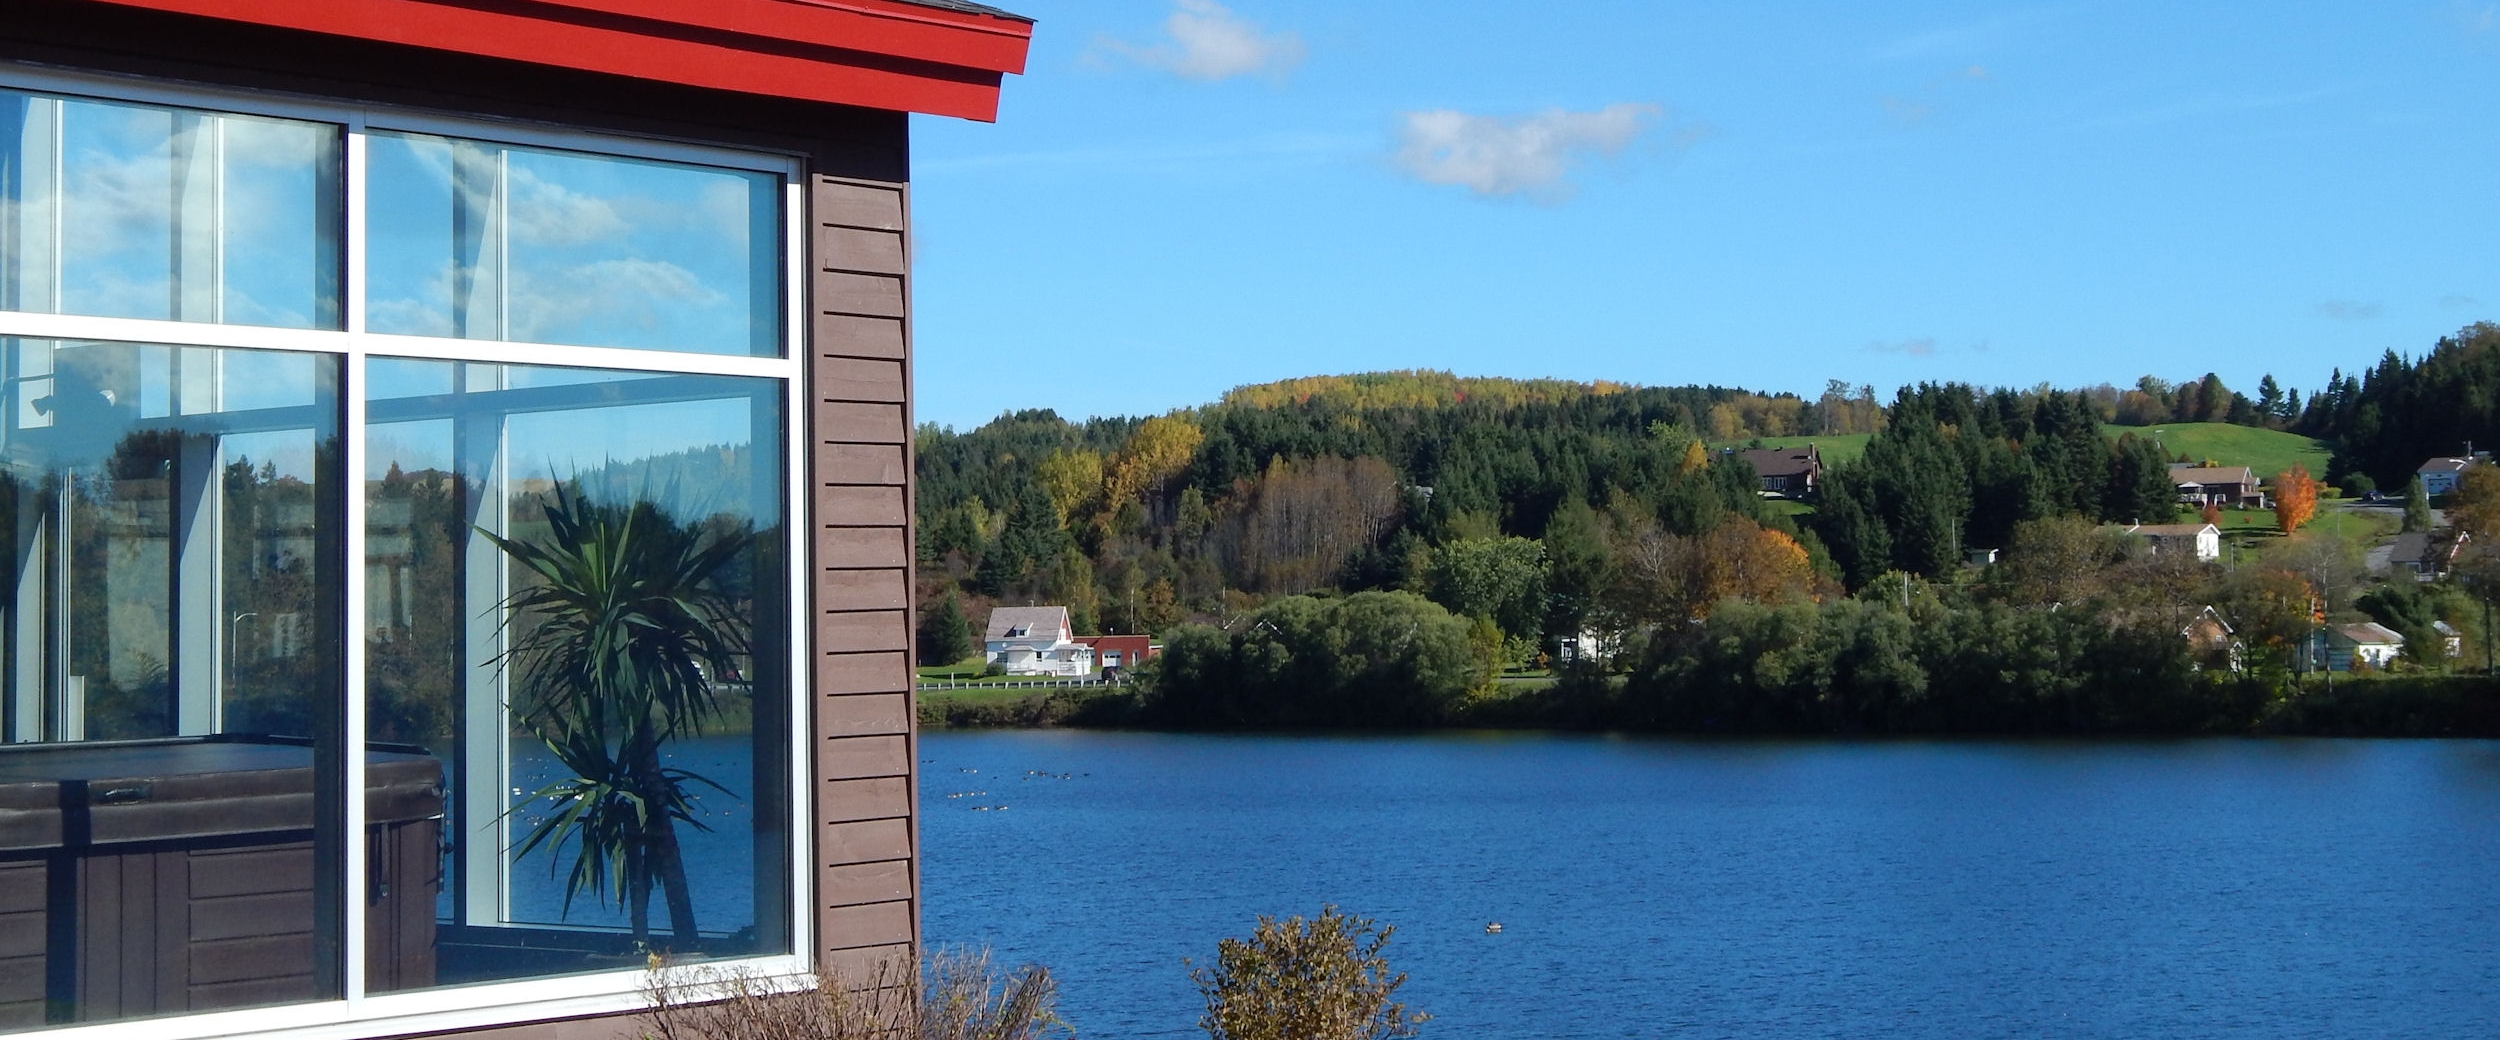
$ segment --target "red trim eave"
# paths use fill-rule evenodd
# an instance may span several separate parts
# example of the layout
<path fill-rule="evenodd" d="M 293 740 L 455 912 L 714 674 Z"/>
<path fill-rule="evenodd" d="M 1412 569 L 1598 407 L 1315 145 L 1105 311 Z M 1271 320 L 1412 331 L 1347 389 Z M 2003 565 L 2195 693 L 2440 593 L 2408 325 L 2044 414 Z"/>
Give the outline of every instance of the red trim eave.
<path fill-rule="evenodd" d="M 1022 71 L 1031 24 L 935 8 L 857 0 L 597 0 L 98 0 L 115 4 L 751 94 L 994 121 L 1003 73 Z"/>

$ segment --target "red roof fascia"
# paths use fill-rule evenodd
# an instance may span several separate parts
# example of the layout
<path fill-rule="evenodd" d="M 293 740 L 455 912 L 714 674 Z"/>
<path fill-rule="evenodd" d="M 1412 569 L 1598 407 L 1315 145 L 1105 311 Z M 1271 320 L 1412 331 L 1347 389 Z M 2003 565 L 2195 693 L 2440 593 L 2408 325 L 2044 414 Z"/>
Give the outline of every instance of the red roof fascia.
<path fill-rule="evenodd" d="M 136 7 L 745 93 L 993 121 L 1003 74 L 1022 72 L 1032 29 L 1028 22 L 882 0 L 441 0 L 101 0 Z"/>

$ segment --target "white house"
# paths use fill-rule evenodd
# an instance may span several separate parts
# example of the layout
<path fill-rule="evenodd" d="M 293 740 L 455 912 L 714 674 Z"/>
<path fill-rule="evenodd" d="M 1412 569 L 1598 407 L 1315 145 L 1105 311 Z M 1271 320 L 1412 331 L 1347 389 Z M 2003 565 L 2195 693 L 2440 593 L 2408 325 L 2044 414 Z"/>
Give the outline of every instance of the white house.
<path fill-rule="evenodd" d="M 2219 530 L 2214 524 L 2165 524 L 2157 525 L 2135 524 L 2125 528 L 2127 533 L 2144 537 L 2153 553 L 2192 551 L 2198 561 L 2212 561 L 2220 557 Z"/>
<path fill-rule="evenodd" d="M 2402 635 L 2382 625 L 2372 622 L 2331 626 L 2327 632 L 2328 670 L 2349 671 L 2359 664 L 2382 669 L 2401 652 L 2405 641 Z"/>
<path fill-rule="evenodd" d="M 1063 606 L 998 607 L 991 612 L 985 637 L 985 662 L 1004 666 L 1007 674 L 1070 677 L 1085 677 L 1095 670 L 1095 649 L 1075 640 L 1067 608 Z"/>

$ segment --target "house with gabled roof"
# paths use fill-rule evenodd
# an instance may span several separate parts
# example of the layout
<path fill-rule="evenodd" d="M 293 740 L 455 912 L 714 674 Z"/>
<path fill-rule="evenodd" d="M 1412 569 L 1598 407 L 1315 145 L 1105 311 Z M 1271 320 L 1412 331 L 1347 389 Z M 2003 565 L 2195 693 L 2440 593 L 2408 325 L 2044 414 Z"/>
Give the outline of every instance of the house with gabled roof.
<path fill-rule="evenodd" d="M 2454 491 L 2464 471 L 2476 465 L 2489 463 L 2487 457 L 2479 453 L 2473 456 L 2459 457 L 2435 457 L 2427 460 L 2417 467 L 2416 476 L 2423 488 L 2425 495 L 2436 496 Z"/>
<path fill-rule="evenodd" d="M 2404 650 L 2405 638 L 2393 630 L 2374 621 L 2330 626 L 2327 630 L 2328 669 L 2334 671 L 2352 671 L 2356 666 L 2384 668 Z"/>
<path fill-rule="evenodd" d="M 1810 443 L 1798 448 L 1768 448 L 1744 450 L 1736 454 L 1757 472 L 1761 493 L 1801 499 L 1814 493 L 1822 470 L 1817 446 Z"/>
<path fill-rule="evenodd" d="M 2193 506 L 2263 508 L 2266 500 L 2258 479 L 2249 466 L 2200 466 L 2175 462 L 2169 468 L 2180 502 Z"/>
<path fill-rule="evenodd" d="M 1004 667 L 1006 674 L 1079 678 L 1090 674 L 1095 670 L 1096 650 L 1075 637 L 1068 609 L 1064 606 L 996 607 L 990 615 L 984 639 L 984 662 Z"/>
<path fill-rule="evenodd" d="M 2192 553 L 2198 561 L 2212 561 L 2220 557 L 2219 529 L 2215 525 L 2203 523 L 2183 524 L 2138 524 L 2121 527 L 2124 533 L 2142 537 L 2150 551 L 2157 555 L 2168 553 Z"/>

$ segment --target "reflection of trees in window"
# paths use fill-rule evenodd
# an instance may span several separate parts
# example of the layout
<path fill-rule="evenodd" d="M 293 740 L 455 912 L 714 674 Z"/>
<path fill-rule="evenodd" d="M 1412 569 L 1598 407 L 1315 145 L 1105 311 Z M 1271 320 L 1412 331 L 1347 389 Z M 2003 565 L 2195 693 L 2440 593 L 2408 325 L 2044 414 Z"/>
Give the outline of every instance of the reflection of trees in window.
<path fill-rule="evenodd" d="M 175 463 L 181 453 L 181 434 L 161 429 L 126 433 L 96 473 L 69 473 L 72 512 L 70 570 L 72 615 L 69 644 L 69 674 L 84 686 L 84 728 L 87 739 L 127 739 L 168 736 L 176 732 L 171 669 L 173 620 L 167 593 L 171 574 L 172 495 Z"/>
<path fill-rule="evenodd" d="M 273 463 L 244 456 L 229 462 L 224 471 L 223 562 L 230 680 L 225 727 L 232 732 L 315 735 L 317 699 L 326 695 L 329 664 L 321 648 L 327 624 L 318 601 L 319 516 L 315 486 L 297 476 L 279 473 Z M 326 458 L 336 447 L 325 442 L 319 454 Z"/>
<path fill-rule="evenodd" d="M 435 469 L 406 472 L 394 464 L 379 481 L 368 481 L 367 601 L 368 605 L 367 677 L 369 734 L 374 740 L 448 748 L 462 684 L 462 628 L 460 550 L 467 534 L 467 491 L 456 475 Z"/>

